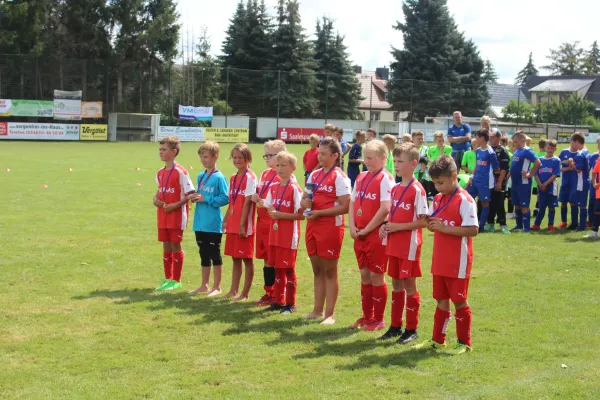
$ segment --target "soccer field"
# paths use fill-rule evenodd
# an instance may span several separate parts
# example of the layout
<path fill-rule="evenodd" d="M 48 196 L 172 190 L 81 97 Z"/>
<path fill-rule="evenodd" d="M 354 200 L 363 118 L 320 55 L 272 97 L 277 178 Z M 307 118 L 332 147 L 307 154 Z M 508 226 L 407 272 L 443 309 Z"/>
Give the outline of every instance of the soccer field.
<path fill-rule="evenodd" d="M 0 390 L 2 398 L 69 399 L 110 398 L 212 399 L 351 398 L 470 398 L 491 399 L 530 398 L 593 399 L 600 393 L 600 280 L 599 243 L 582 240 L 583 233 L 482 234 L 473 239 L 475 257 L 469 295 L 473 316 L 473 352 L 454 358 L 373 340 L 384 332 L 350 331 L 346 327 L 361 315 L 359 275 L 348 231 L 339 265 L 341 286 L 335 325 L 326 327 L 302 318 L 312 308 L 312 272 L 303 241 L 298 252 L 298 312 L 292 315 L 268 314 L 250 302 L 242 304 L 186 294 L 200 283 L 199 257 L 190 222 L 183 245 L 186 254 L 181 291 L 156 293 L 152 290 L 162 278 L 162 246 L 156 240 L 156 211 L 152 204 L 155 172 L 161 167 L 157 143 L 71 143 L 1 142 L 0 147 L 0 235 L 2 239 L 0 293 Z M 433 234 L 425 232 L 423 248 L 423 278 L 418 281 L 422 299 L 419 333 L 422 340 L 430 338 L 435 301 L 431 297 L 430 265 Z M 185 143 L 177 161 L 188 169 L 194 180 L 201 167 L 196 151 L 198 144 Z M 222 145 L 220 168 L 228 178 L 235 170 L 227 157 L 231 145 Z M 257 261 L 251 300 L 262 295 L 262 263 Z M 252 145 L 255 172 L 264 170 L 262 145 Z M 228 290 L 231 277 L 231 260 L 224 258 L 223 289 Z M 448 340 L 455 342 L 455 324 L 450 321 Z M 290 146 L 300 160 L 306 146 Z M 385 318 L 389 324 L 389 300 Z"/>

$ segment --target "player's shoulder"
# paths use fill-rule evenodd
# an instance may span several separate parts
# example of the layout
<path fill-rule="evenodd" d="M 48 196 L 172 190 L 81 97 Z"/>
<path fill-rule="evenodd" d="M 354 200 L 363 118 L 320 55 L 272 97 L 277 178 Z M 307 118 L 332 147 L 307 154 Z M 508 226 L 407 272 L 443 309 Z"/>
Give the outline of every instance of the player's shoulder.
<path fill-rule="evenodd" d="M 251 178 L 255 180 L 257 179 L 256 173 L 252 170 L 250 169 L 249 168 L 247 173 L 249 178 Z"/>
<path fill-rule="evenodd" d="M 467 202 L 470 204 L 474 203 L 474 200 L 467 190 L 460 188 L 459 189 L 457 195 L 458 195 L 457 198 L 461 203 L 462 204 L 463 202 Z"/>
<path fill-rule="evenodd" d="M 395 181 L 395 178 L 388 170 L 384 169 L 382 170 L 383 176 L 382 180 L 383 179 L 390 179 L 394 181 Z"/>
<path fill-rule="evenodd" d="M 187 170 L 182 166 L 180 164 L 176 164 L 175 166 L 175 170 L 180 174 L 187 175 L 185 176 L 189 175 Z"/>
<path fill-rule="evenodd" d="M 347 178 L 347 176 L 345 172 L 339 167 L 336 167 L 334 172 L 336 177 Z M 368 173 L 366 172 L 362 172 L 359 176 L 363 174 Z"/>
<path fill-rule="evenodd" d="M 303 191 L 302 187 L 299 185 L 297 181 L 292 181 L 291 180 L 290 185 L 294 190 L 301 192 Z"/>
<path fill-rule="evenodd" d="M 412 190 L 421 194 L 422 193 L 426 193 L 426 192 L 422 184 L 418 181 L 414 181 L 412 185 Z"/>

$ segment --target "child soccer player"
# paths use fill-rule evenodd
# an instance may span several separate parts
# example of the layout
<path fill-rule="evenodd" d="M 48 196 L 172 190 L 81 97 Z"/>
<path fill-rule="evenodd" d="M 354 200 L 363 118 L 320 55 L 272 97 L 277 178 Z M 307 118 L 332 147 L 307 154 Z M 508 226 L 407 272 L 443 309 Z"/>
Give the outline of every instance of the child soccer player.
<path fill-rule="evenodd" d="M 511 229 L 511 231 L 523 230 L 523 232 L 530 232 L 530 208 L 532 177 L 534 177 L 540 165 L 540 161 L 533 151 L 526 144 L 526 136 L 522 131 L 518 131 L 512 135 L 512 140 L 515 146 L 515 152 L 512 159 L 510 172 L 512 183 L 512 203 L 514 207 L 516 216 L 516 226 Z M 533 162 L 533 167 L 530 166 Z"/>
<path fill-rule="evenodd" d="M 303 194 L 302 208 L 307 210 L 306 215 L 307 222 L 305 239 L 307 251 L 311 261 L 314 275 L 314 307 L 312 312 L 304 317 L 308 319 L 325 318 L 320 324 L 327 325 L 335 323 L 334 312 L 339 290 L 337 267 L 344 236 L 344 222 L 343 215 L 348 212 L 350 197 L 350 181 L 339 167 L 340 163 L 341 149 L 338 142 L 331 137 L 325 137 L 319 145 L 319 160 L 321 167 L 312 173 L 307 183 L 316 185 L 311 200 L 308 199 L 308 190 Z M 327 306 L 323 315 L 325 301 Z"/>
<path fill-rule="evenodd" d="M 363 316 L 350 326 L 351 329 L 361 328 L 367 331 L 379 330 L 385 328 L 384 316 L 388 293 L 388 289 L 384 279 L 387 266 L 387 258 L 383 242 L 379 235 L 379 231 L 390 209 L 390 193 L 395 183 L 393 176 L 384 168 L 388 154 L 388 148 L 382 141 L 375 139 L 366 144 L 364 158 L 367 171 L 362 173 L 358 176 L 350 198 L 349 213 L 349 226 L 350 234 L 354 242 L 354 249 L 361 276 L 361 292 Z"/>
<path fill-rule="evenodd" d="M 489 145 L 494 151 L 497 157 L 499 165 L 499 170 L 494 171 L 494 178 L 497 184 L 491 194 L 490 211 L 485 229 L 488 232 L 495 232 L 496 217 L 501 229 L 504 234 L 511 234 L 506 225 L 506 212 L 504 206 L 506 198 L 505 188 L 508 172 L 510 168 L 510 159 L 508 154 L 504 147 L 500 144 L 502 133 L 496 128 L 491 128 Z M 460 174 L 459 179 L 460 182 Z"/>
<path fill-rule="evenodd" d="M 592 228 L 594 223 L 595 217 L 595 200 L 597 200 L 596 194 L 596 190 L 594 185 L 596 182 L 593 178 L 590 184 L 590 190 L 588 208 L 588 216 L 589 220 L 587 225 Z M 600 157 L 600 138 L 598 138 L 596 143 L 597 143 L 598 152 L 588 155 L 588 163 L 590 171 L 593 171 Z"/>
<path fill-rule="evenodd" d="M 568 229 L 575 230 L 578 224 L 578 203 L 577 192 L 579 187 L 583 188 L 583 180 L 581 174 L 583 167 L 583 157 L 580 152 L 585 142 L 585 137 L 579 133 L 574 133 L 571 138 L 569 149 L 562 150 L 559 156 L 561 163 L 561 171 L 562 175 L 561 182 L 561 186 L 558 200 L 561 205 L 561 223 L 558 229 L 563 229 L 567 227 L 567 204 L 571 205 L 571 224 Z"/>
<path fill-rule="evenodd" d="M 477 139 L 473 138 L 471 141 L 471 149 L 466 151 L 463 157 L 462 161 L 461 170 L 469 174 L 473 174 L 476 164 L 476 159 Z"/>
<path fill-rule="evenodd" d="M 539 210 L 534 224 L 531 229 L 539 232 L 541 222 L 545 215 L 546 208 L 548 208 L 548 231 L 555 231 L 554 227 L 555 209 L 558 205 L 558 184 L 557 179 L 560 175 L 560 159 L 554 155 L 557 147 L 557 140 L 544 140 L 546 147 L 546 154 L 540 158 L 540 167 L 535 177 L 538 184 L 538 192 Z"/>
<path fill-rule="evenodd" d="M 343 136 L 344 132 L 343 128 L 342 128 L 338 126 L 334 128 L 333 136 L 340 144 L 340 145 L 342 152 L 341 165 L 341 169 L 344 170 L 345 168 L 345 158 L 346 154 L 350 151 L 350 147 L 348 143 L 347 142 L 343 140 Z"/>
<path fill-rule="evenodd" d="M 536 218 L 539 211 L 539 205 L 538 184 L 537 179 L 533 181 L 532 190 L 532 194 L 538 196 L 535 205 L 533 215 Z M 540 149 L 536 152 L 536 156 L 541 159 L 543 157 L 547 154 L 546 152 L 546 148 L 547 140 L 543 138 L 541 138 L 538 143 L 538 149 Z"/>
<path fill-rule="evenodd" d="M 188 206 L 189 196 L 195 192 L 193 184 L 185 168 L 176 163 L 175 158 L 180 154 L 181 144 L 179 138 L 175 136 L 168 136 L 160 141 L 159 156 L 166 165 L 157 172 L 156 179 L 158 190 L 154 197 L 153 202 L 157 209 L 158 231 L 158 241 L 163 242 L 163 264 L 165 278 L 155 290 L 163 291 L 181 288 L 181 277 L 184 260 L 184 253 L 181 247 L 182 238 L 187 225 L 189 210 Z"/>
<path fill-rule="evenodd" d="M 433 296 L 437 302 L 437 308 L 434 315 L 434 322 L 432 339 L 420 344 L 415 348 L 436 349 L 446 348 L 446 329 L 451 316 L 450 301 L 454 304 L 456 325 L 457 345 L 445 353 L 452 355 L 458 355 L 472 350 L 471 335 L 472 312 L 468 303 L 468 289 L 473 259 L 472 237 L 478 234 L 478 224 L 475 202 L 468 193 L 459 186 L 457 179 L 457 166 L 450 156 L 443 155 L 430 165 L 430 175 L 439 193 L 434 199 L 428 222 L 428 230 L 434 233 L 432 264 L 431 271 L 433 275 Z"/>
<path fill-rule="evenodd" d="M 420 298 L 415 279 L 422 276 L 420 262 L 422 239 L 422 228 L 427 226 L 426 218 L 428 211 L 427 194 L 421 184 L 417 182 L 413 176 L 413 171 L 420 157 L 418 148 L 411 144 L 404 144 L 398 148 L 394 150 L 394 162 L 397 175 L 402 176 L 402 183 L 396 185 L 391 192 L 391 206 L 387 223 L 380 228 L 380 236 L 386 240 L 386 253 L 388 257 L 388 274 L 392 279 L 393 287 L 391 309 L 391 326 L 387 332 L 378 339 L 383 340 L 399 337 L 398 343 L 405 344 L 417 339 L 418 316 L 420 305 Z M 402 332 L 403 315 L 406 304 L 406 331 Z"/>
<path fill-rule="evenodd" d="M 394 136 L 389 134 L 383 135 L 383 140 L 388 150 L 388 155 L 386 164 L 385 168 L 390 174 L 396 178 L 394 167 L 393 154 L 392 154 L 397 142 L 397 138 Z"/>
<path fill-rule="evenodd" d="M 407 143 L 411 143 L 412 141 L 412 135 L 407 133 L 404 133 L 402 137 L 402 144 Z M 384 141 L 386 136 L 388 135 L 384 135 Z"/>
<path fill-rule="evenodd" d="M 432 190 L 431 188 L 433 185 L 430 180 L 427 167 L 428 163 L 428 147 L 422 143 L 424 143 L 424 133 L 420 130 L 416 130 L 412 132 L 412 142 L 417 148 L 420 154 L 420 158 L 418 163 L 415 169 L 414 175 L 422 185 L 426 191 L 428 198 Z"/>
<path fill-rule="evenodd" d="M 478 147 L 476 151 L 476 163 L 473 174 L 471 184 L 468 188 L 468 192 L 473 198 L 478 197 L 482 205 L 480 223 L 479 222 L 480 229 L 479 233 L 483 232 L 489 215 L 489 207 L 491 199 L 491 193 L 495 186 L 494 171 L 499 170 L 499 163 L 495 152 L 492 148 L 488 146 L 489 138 L 489 132 L 485 129 L 480 129 L 476 134 L 475 140 Z"/>
<path fill-rule="evenodd" d="M 267 196 L 263 203 L 268 211 L 272 221 L 269 234 L 269 264 L 275 266 L 276 276 L 274 290 L 273 301 L 268 310 L 273 311 L 279 310 L 283 314 L 290 314 L 296 311 L 296 294 L 297 280 L 295 272 L 296 257 L 300 234 L 300 221 L 304 219 L 303 211 L 300 204 L 302 199 L 302 190 L 293 178 L 293 173 L 296 168 L 296 156 L 284 150 L 275 157 L 277 173 L 280 181 L 270 186 Z"/>
<path fill-rule="evenodd" d="M 305 182 L 308 177 L 318 166 L 318 148 L 320 137 L 316 134 L 311 134 L 309 138 L 309 142 L 310 148 L 304 153 L 303 160 L 304 174 L 305 178 Z"/>
<path fill-rule="evenodd" d="M 199 249 L 202 271 L 202 281 L 200 287 L 189 292 L 190 294 L 207 293 L 210 298 L 221 293 L 222 262 L 221 249 L 223 218 L 220 208 L 229 203 L 229 188 L 227 180 L 221 172 L 217 169 L 216 164 L 219 157 L 220 147 L 216 142 L 207 141 L 197 150 L 205 171 L 198 174 L 197 193 L 190 198 L 196 205 L 193 227 Z M 213 289 L 209 290 L 210 269 L 212 264 L 214 271 Z"/>
<path fill-rule="evenodd" d="M 348 177 L 351 183 L 351 187 L 353 187 L 356 179 L 360 172 L 360 167 L 363 163 L 362 156 L 363 145 L 365 142 L 365 131 L 356 131 L 356 143 L 352 147 L 349 154 L 348 159 Z"/>
<path fill-rule="evenodd" d="M 436 131 L 434 134 L 434 140 L 435 146 L 431 146 L 428 150 L 428 156 L 430 163 L 434 161 L 442 155 L 451 155 L 452 151 L 452 147 L 445 144 L 444 132 L 440 131 Z"/>
<path fill-rule="evenodd" d="M 267 210 L 259 207 L 257 213 L 255 258 L 264 261 L 263 272 L 265 293 L 255 304 L 259 306 L 269 306 L 273 301 L 275 278 L 276 272 L 274 267 L 268 263 L 269 238 L 272 221 Z M 267 164 L 267 169 L 263 171 L 258 182 L 256 193 L 252 197 L 252 201 L 256 203 L 260 200 L 266 199 L 270 186 L 278 182 L 279 178 L 275 169 L 276 163 L 276 155 L 282 151 L 286 151 L 286 147 L 285 142 L 278 140 L 270 140 L 264 143 L 264 153 L 263 158 Z"/>
<path fill-rule="evenodd" d="M 257 179 L 255 174 L 249 167 L 252 160 L 252 154 L 247 144 L 237 143 L 231 151 L 230 156 L 237 171 L 230 179 L 230 185 L 229 203 L 224 222 L 226 236 L 225 255 L 232 257 L 233 263 L 231 288 L 224 298 L 234 298 L 234 301 L 242 301 L 248 298 L 254 275 L 254 269 L 253 258 L 254 254 L 255 214 L 255 204 L 252 200 L 252 196 L 256 193 Z M 242 262 L 245 267 L 245 279 L 242 293 L 238 295 L 239 286 L 242 274 Z"/>
<path fill-rule="evenodd" d="M 377 138 L 377 132 L 372 128 L 368 128 L 366 132 L 366 142 L 373 140 Z"/>
<path fill-rule="evenodd" d="M 589 239 L 594 239 L 598 238 L 598 232 L 600 224 L 600 162 L 597 162 L 597 157 L 592 172 L 592 177 L 591 184 L 595 191 L 595 198 L 594 211 L 594 215 L 592 231 L 585 237 Z M 595 154 L 600 154 L 600 138 L 597 141 L 599 152 Z M 593 193 L 590 193 L 591 198 Z"/>

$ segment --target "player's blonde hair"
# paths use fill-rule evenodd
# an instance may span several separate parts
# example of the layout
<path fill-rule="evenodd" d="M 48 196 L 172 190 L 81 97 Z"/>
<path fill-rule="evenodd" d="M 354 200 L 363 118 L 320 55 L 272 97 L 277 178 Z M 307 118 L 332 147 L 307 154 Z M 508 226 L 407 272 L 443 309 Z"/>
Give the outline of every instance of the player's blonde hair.
<path fill-rule="evenodd" d="M 335 126 L 332 124 L 327 124 L 324 126 L 324 130 L 329 131 L 333 133 L 335 130 Z"/>
<path fill-rule="evenodd" d="M 397 143 L 397 137 L 393 135 L 389 134 L 384 135 L 382 139 L 384 143 L 385 142 Z"/>
<path fill-rule="evenodd" d="M 387 147 L 383 141 L 378 139 L 374 139 L 366 143 L 365 147 L 365 151 L 370 150 L 368 151 L 373 151 L 376 155 L 383 158 L 387 158 L 389 151 Z"/>
<path fill-rule="evenodd" d="M 320 139 L 319 135 L 312 133 L 309 137 L 309 141 L 317 141 L 317 143 Z"/>
<path fill-rule="evenodd" d="M 297 162 L 297 158 L 293 153 L 286 151 L 280 151 L 275 157 L 275 161 L 278 162 L 287 162 L 294 167 L 296 166 Z"/>
<path fill-rule="evenodd" d="M 414 130 L 412 133 L 412 137 L 415 138 L 413 137 L 417 137 L 419 136 L 424 138 L 424 133 L 420 130 Z"/>
<path fill-rule="evenodd" d="M 445 139 L 445 137 L 444 132 L 440 131 L 436 131 L 433 136 L 434 140 L 435 141 L 440 138 Z"/>
<path fill-rule="evenodd" d="M 281 151 L 285 151 L 287 150 L 285 142 L 281 140 L 277 139 L 275 140 L 270 140 L 264 143 L 264 149 L 269 149 Z"/>
<path fill-rule="evenodd" d="M 252 162 L 252 153 L 249 147 L 246 143 L 237 143 L 232 149 L 230 153 L 230 158 L 232 158 L 235 151 L 239 151 L 247 162 L 250 163 Z"/>
<path fill-rule="evenodd" d="M 557 147 L 558 143 L 557 140 L 553 139 L 546 139 L 546 146 L 550 145 L 552 147 Z M 600 141 L 600 138 L 597 140 Z"/>
<path fill-rule="evenodd" d="M 486 122 L 491 129 L 491 120 L 489 116 L 485 115 L 481 118 L 480 122 Z"/>
<path fill-rule="evenodd" d="M 407 154 L 410 161 L 417 160 L 417 162 L 420 158 L 420 153 L 417 147 L 412 143 L 404 143 L 394 149 L 393 152 L 393 156 L 398 158 L 403 154 Z"/>
<path fill-rule="evenodd" d="M 529 146 L 531 144 L 532 140 L 532 138 L 530 136 L 526 135 L 525 136 L 526 145 Z"/>
<path fill-rule="evenodd" d="M 412 136 L 410 134 L 406 133 L 404 135 L 403 133 L 402 139 L 403 141 L 408 142 L 412 142 Z"/>
<path fill-rule="evenodd" d="M 364 138 L 366 137 L 366 133 L 365 131 L 357 130 L 355 134 L 355 136 L 357 139 L 360 138 Z"/>
<path fill-rule="evenodd" d="M 528 137 L 525 134 L 522 130 L 517 130 L 512 136 L 512 140 L 517 139 L 525 139 Z"/>
<path fill-rule="evenodd" d="M 500 141 L 501 145 L 506 146 L 508 145 L 509 141 L 509 140 L 508 136 L 502 136 L 500 139 Z"/>
<path fill-rule="evenodd" d="M 200 145 L 200 146 L 198 150 L 198 154 L 200 155 L 204 152 L 208 152 L 212 157 L 218 156 L 220 152 L 220 147 L 218 143 L 211 141 L 207 141 Z"/>
<path fill-rule="evenodd" d="M 177 150 L 177 152 L 176 156 L 178 156 L 180 152 L 181 148 L 181 142 L 180 140 L 177 136 L 171 135 L 163 138 L 159 143 L 160 145 L 167 144 L 170 150 Z"/>

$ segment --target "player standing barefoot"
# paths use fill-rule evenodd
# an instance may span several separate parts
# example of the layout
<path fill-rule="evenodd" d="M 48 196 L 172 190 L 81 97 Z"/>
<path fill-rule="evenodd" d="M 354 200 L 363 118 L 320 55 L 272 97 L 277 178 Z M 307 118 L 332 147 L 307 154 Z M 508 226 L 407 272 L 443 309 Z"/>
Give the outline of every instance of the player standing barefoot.
<path fill-rule="evenodd" d="M 321 323 L 326 325 L 335 323 L 334 312 L 339 290 L 337 267 L 344 236 L 344 227 L 343 214 L 347 214 L 350 197 L 350 182 L 346 175 L 339 167 L 340 163 L 341 149 L 339 143 L 331 137 L 325 137 L 319 145 L 319 161 L 322 168 L 317 169 L 309 176 L 308 183 L 316 185 L 312 200 L 308 200 L 308 191 L 303 195 L 302 208 L 310 211 L 307 215 L 306 247 L 311 261 L 314 275 L 314 310 L 304 318 L 312 319 L 325 317 Z M 323 310 L 326 302 L 327 308 Z"/>

